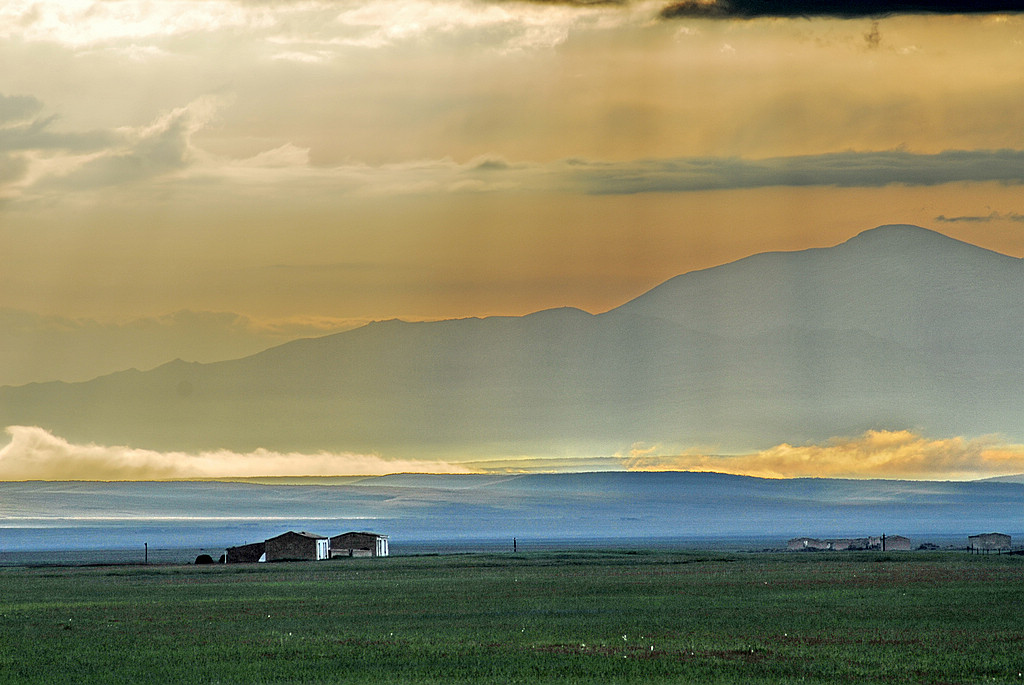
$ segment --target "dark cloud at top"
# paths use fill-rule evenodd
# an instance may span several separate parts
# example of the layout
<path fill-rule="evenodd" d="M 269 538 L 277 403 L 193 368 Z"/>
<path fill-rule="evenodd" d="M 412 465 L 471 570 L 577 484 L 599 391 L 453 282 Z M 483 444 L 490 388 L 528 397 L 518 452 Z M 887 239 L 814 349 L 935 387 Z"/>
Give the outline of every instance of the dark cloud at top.
<path fill-rule="evenodd" d="M 1018 0 L 712 0 L 708 3 L 697 0 L 684 0 L 667 5 L 659 15 L 665 19 L 702 17 L 707 18 L 733 18 L 750 19 L 764 17 L 821 17 L 844 18 L 877 17 L 901 14 L 979 14 L 1024 12 L 1024 1 Z"/>

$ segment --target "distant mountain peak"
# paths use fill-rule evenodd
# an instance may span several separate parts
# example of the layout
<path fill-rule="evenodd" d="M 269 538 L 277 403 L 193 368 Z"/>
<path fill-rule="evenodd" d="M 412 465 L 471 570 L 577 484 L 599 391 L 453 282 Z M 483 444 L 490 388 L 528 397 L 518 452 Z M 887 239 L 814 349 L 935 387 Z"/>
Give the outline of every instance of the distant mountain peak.
<path fill-rule="evenodd" d="M 855 245 L 868 244 L 873 242 L 898 243 L 903 244 L 922 243 L 926 241 L 954 243 L 965 245 L 969 244 L 955 239 L 933 230 L 910 224 L 889 224 L 866 230 L 847 240 L 843 245 Z"/>
<path fill-rule="evenodd" d="M 551 317 L 568 317 L 591 318 L 593 315 L 586 311 L 572 306 L 564 306 L 540 310 L 525 316 L 536 319 L 541 319 Z"/>
<path fill-rule="evenodd" d="M 946 236 L 936 231 L 912 224 L 885 224 L 861 232 L 856 236 L 853 239 L 885 235 L 896 235 L 939 236 Z"/>
<path fill-rule="evenodd" d="M 928 255 L 941 261 L 954 260 L 965 264 L 972 261 L 987 268 L 1006 267 L 1013 269 L 1018 268 L 1021 260 L 1015 257 L 951 237 L 936 231 L 909 224 L 894 224 L 880 226 L 860 233 L 834 248 L 825 248 L 816 252 L 835 250 L 839 252 L 852 252 L 863 251 L 866 258 L 892 260 L 911 260 Z"/>

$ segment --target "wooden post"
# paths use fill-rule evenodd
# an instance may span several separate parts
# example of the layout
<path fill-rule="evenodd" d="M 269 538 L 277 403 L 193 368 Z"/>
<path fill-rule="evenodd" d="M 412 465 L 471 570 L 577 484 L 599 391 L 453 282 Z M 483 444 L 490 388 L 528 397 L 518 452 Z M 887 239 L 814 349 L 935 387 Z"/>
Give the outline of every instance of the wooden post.
<path fill-rule="evenodd" d="M 144 563 L 148 565 L 148 542 L 144 543 L 145 547 Z"/>
<path fill-rule="evenodd" d="M 517 551 L 517 541 L 515 537 L 513 539 L 513 550 L 515 554 Z"/>

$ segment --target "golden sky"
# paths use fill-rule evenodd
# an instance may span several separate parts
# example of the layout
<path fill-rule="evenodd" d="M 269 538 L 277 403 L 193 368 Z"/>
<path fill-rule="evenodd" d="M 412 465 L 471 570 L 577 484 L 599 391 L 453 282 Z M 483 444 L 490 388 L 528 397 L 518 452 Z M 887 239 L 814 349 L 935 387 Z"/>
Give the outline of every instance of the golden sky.
<path fill-rule="evenodd" d="M 833 245 L 880 224 L 911 222 L 1016 257 L 1024 256 L 1024 16 L 1013 14 L 760 18 L 667 16 L 664 2 L 519 2 L 504 0 L 7 0 L 0 9 L 0 350 L 0 384 L 83 379 L 134 365 L 145 369 L 176 357 L 205 361 L 240 356 L 291 338 L 341 330 L 378 318 L 428 319 L 530 312 L 568 304 L 595 313 L 617 306 L 672 276 L 761 252 Z"/>
<path fill-rule="evenodd" d="M 259 320 L 421 318 L 523 313 L 568 303 L 595 312 L 615 306 L 674 275 L 764 251 L 830 245 L 883 223 L 915 223 L 1016 256 L 1024 255 L 1019 187 L 1024 160 L 1024 18 L 1008 15 L 727 20 L 659 18 L 660 3 L 580 4 L 414 0 L 398 2 L 200 0 L 15 2 L 0 7 L 0 62 L 0 118 L 0 248 L 9 257 L 0 275 L 0 308 L 109 322 L 189 310 L 231 312 Z"/>

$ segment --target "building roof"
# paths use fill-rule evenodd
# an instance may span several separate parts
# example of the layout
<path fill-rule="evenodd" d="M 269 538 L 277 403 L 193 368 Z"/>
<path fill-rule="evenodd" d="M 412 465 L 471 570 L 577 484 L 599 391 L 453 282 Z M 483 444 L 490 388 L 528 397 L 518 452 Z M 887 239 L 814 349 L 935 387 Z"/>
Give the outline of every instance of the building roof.
<path fill-rule="evenodd" d="M 298 532 L 292 531 L 288 531 L 288 532 L 269 538 L 268 537 L 268 541 L 290 535 L 296 536 L 300 536 L 311 539 L 327 539 L 326 536 L 319 535 L 314 533 L 310 533 L 305 531 Z"/>

